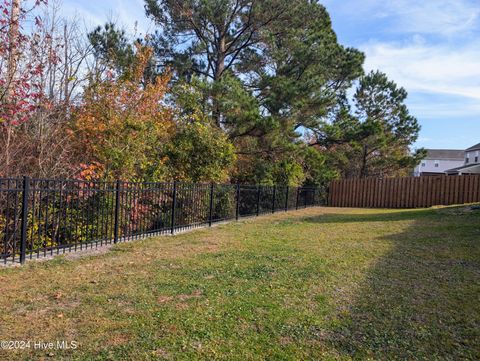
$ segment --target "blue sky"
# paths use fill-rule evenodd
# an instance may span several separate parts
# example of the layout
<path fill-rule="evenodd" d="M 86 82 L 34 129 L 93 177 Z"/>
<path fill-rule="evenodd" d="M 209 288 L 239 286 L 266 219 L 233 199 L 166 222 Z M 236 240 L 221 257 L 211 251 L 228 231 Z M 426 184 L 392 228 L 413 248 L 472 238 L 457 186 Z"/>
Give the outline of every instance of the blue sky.
<path fill-rule="evenodd" d="M 454 148 L 463 149 L 480 142 L 480 0 L 325 0 L 321 2 L 327 7 L 332 19 L 334 28 L 342 44 L 358 48 L 366 54 L 365 70 L 380 69 L 409 92 L 408 104 L 410 111 L 416 116 L 423 128 L 416 146 L 430 148 Z M 143 0 L 63 0 L 62 11 L 67 17 L 77 16 L 87 27 L 102 24 L 107 20 L 113 20 L 126 27 L 129 31 L 144 34 L 156 27 L 144 17 Z"/>

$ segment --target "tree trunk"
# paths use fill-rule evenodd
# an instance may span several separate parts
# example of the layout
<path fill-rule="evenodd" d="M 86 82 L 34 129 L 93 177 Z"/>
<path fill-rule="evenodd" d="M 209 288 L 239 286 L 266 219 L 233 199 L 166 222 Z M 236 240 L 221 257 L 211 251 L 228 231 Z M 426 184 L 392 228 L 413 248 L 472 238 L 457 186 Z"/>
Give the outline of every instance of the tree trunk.
<path fill-rule="evenodd" d="M 69 103 L 69 89 L 70 75 L 70 71 L 68 59 L 68 43 L 69 39 L 68 38 L 67 23 L 65 23 L 64 26 L 64 94 L 65 112 L 67 112 L 67 110 Z"/>
<path fill-rule="evenodd" d="M 360 175 L 361 178 L 366 178 L 368 175 L 367 166 L 368 148 L 366 145 L 364 147 L 362 159 L 362 163 Z"/>
<path fill-rule="evenodd" d="M 11 10 L 9 26 L 9 41 L 7 71 L 7 81 L 6 100 L 8 101 L 12 92 L 14 84 L 13 84 L 16 71 L 18 56 L 17 48 L 16 48 L 19 29 L 20 2 L 21 0 L 13 0 L 11 6 Z"/>
<path fill-rule="evenodd" d="M 9 41 L 7 70 L 6 89 L 4 101 L 5 105 L 11 103 L 11 96 L 15 85 L 14 83 L 18 58 L 18 52 L 16 47 L 19 29 L 20 0 L 13 0 L 11 6 L 11 10 L 9 26 Z M 6 131 L 5 154 L 5 164 L 4 173 L 8 176 L 10 171 L 11 153 L 10 155 L 11 149 L 13 128 L 12 119 L 7 117 L 6 124 L 5 123 Z"/>
<path fill-rule="evenodd" d="M 217 83 L 219 82 L 223 73 L 225 69 L 225 37 L 221 37 L 218 42 L 218 56 L 216 60 L 215 68 L 214 73 L 214 82 Z M 221 122 L 221 116 L 220 107 L 218 99 L 219 95 L 218 93 L 218 89 L 215 89 L 212 99 L 213 109 L 212 113 L 212 117 L 216 125 L 220 128 Z"/>

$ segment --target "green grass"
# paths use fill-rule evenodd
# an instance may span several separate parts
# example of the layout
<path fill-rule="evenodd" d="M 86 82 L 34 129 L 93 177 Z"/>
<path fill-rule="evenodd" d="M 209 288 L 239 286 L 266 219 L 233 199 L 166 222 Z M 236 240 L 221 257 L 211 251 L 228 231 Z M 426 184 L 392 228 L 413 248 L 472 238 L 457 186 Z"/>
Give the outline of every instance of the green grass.
<path fill-rule="evenodd" d="M 0 270 L 0 340 L 78 341 L 77 350 L 34 350 L 0 351 L 0 359 L 147 360 L 167 359 L 176 360 L 264 360 L 437 359 L 441 360 L 480 359 L 480 211 L 472 211 L 464 206 L 423 210 L 311 209 L 274 215 L 170 237 L 162 237 L 122 244 L 105 254 L 72 260 L 62 258 L 40 263 L 29 262 L 25 267 Z"/>

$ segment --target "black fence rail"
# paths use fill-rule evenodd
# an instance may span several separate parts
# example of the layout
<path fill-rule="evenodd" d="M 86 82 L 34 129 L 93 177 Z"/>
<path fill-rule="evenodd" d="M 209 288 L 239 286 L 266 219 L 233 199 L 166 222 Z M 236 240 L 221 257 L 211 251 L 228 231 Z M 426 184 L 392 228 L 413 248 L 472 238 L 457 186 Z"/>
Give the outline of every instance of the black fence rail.
<path fill-rule="evenodd" d="M 0 262 L 24 262 L 28 259 L 100 246 L 153 235 L 171 233 L 223 221 L 325 204 L 327 195 L 323 189 L 307 187 L 288 187 L 223 184 L 159 183 L 105 182 L 99 181 L 32 179 L 26 177 L 22 179 L 12 178 L 0 178 Z"/>

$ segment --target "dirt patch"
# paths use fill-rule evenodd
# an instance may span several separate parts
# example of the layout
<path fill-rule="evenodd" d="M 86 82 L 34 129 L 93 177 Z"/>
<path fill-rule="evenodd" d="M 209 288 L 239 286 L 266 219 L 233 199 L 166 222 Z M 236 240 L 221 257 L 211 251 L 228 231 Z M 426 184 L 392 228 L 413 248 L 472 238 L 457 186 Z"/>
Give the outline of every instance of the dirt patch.
<path fill-rule="evenodd" d="M 202 291 L 200 290 L 196 290 L 189 294 L 181 294 L 173 296 L 163 295 L 157 297 L 157 303 L 159 304 L 163 304 L 168 303 L 174 301 L 181 303 L 182 303 L 191 299 L 198 298 L 202 297 Z"/>
<path fill-rule="evenodd" d="M 162 304 L 167 303 L 174 299 L 174 297 L 172 296 L 161 296 L 157 298 L 157 303 Z"/>

